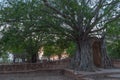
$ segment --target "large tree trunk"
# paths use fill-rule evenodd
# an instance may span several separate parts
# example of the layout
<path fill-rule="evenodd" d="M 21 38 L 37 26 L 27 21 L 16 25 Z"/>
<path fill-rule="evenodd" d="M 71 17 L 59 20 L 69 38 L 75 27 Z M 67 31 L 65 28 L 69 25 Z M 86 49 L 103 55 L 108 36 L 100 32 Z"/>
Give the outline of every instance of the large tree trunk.
<path fill-rule="evenodd" d="M 96 70 L 93 59 L 93 53 L 92 49 L 93 51 L 92 46 L 92 40 L 88 39 L 87 40 L 81 41 L 81 48 L 80 46 L 81 50 L 80 52 L 81 56 L 80 55 L 81 59 L 79 69 L 85 71 L 95 71 Z"/>
<path fill-rule="evenodd" d="M 80 62 L 80 52 L 77 48 L 75 55 L 72 57 L 70 65 L 70 68 L 75 70 L 76 72 L 79 68 Z"/>
<path fill-rule="evenodd" d="M 80 40 L 76 41 L 76 53 L 75 51 L 74 55 L 71 60 L 70 67 L 71 68 L 75 70 L 76 72 L 79 68 L 80 62 L 80 41 L 78 41 Z"/>
<path fill-rule="evenodd" d="M 37 54 L 32 54 L 31 58 L 31 62 L 34 63 L 38 62 L 37 61 Z"/>
<path fill-rule="evenodd" d="M 60 59 L 61 61 L 61 57 L 62 57 L 60 53 L 58 56 L 59 61 Z"/>
<path fill-rule="evenodd" d="M 108 55 L 107 54 L 106 48 L 105 37 L 101 38 L 100 42 L 101 40 L 101 58 L 102 56 L 101 62 L 101 66 L 104 68 L 112 68 L 112 66 L 113 66 L 111 61 Z"/>
<path fill-rule="evenodd" d="M 96 69 L 95 65 L 94 64 L 93 57 L 92 44 L 92 40 L 88 39 L 84 40 L 82 40 L 78 43 L 80 44 L 77 44 L 78 49 L 75 56 L 73 63 L 74 61 L 74 64 L 75 70 L 88 71 L 95 71 Z"/>
<path fill-rule="evenodd" d="M 13 63 L 15 63 L 16 59 L 17 58 L 13 57 Z"/>

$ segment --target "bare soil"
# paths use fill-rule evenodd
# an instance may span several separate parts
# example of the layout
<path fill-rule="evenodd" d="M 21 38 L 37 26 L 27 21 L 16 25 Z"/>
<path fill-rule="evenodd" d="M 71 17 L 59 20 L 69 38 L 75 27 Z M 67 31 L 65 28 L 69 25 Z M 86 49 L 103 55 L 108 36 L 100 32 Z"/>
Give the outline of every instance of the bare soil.
<path fill-rule="evenodd" d="M 67 77 L 58 72 L 46 71 L 48 72 L 42 71 L 38 71 L 40 72 L 36 72 L 22 73 L 14 73 L 10 74 L 12 73 L 8 74 L 0 74 L 0 80 L 75 80 L 69 77 Z"/>

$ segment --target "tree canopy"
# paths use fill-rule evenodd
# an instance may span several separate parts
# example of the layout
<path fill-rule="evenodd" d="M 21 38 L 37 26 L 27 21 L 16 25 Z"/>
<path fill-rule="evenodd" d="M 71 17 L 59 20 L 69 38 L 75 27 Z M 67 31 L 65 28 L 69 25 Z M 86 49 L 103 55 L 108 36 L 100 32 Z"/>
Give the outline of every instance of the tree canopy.
<path fill-rule="evenodd" d="M 5 4 L 1 4 L 1 8 L 0 12 L 1 18 L 0 16 L 1 24 L 2 25 L 7 25 L 12 27 L 10 28 L 14 28 L 13 26 L 19 25 L 23 25 L 26 35 L 29 35 L 29 39 L 32 35 L 37 34 L 46 33 L 50 36 L 54 35 L 54 37 L 58 36 L 56 37 L 62 36 L 65 40 L 69 42 L 70 41 L 74 42 L 76 46 L 76 53 L 75 64 L 78 66 L 76 67 L 78 70 L 91 71 L 95 69 L 95 67 L 93 61 L 93 54 L 92 46 L 94 41 L 92 37 L 96 37 L 101 38 L 101 55 L 103 59 L 102 59 L 104 67 L 106 66 L 110 66 L 109 63 L 107 56 L 105 45 L 105 34 L 107 29 L 109 29 L 111 22 L 119 22 L 120 18 L 120 9 L 119 4 L 120 6 L 120 1 L 118 0 L 4 0 Z"/>

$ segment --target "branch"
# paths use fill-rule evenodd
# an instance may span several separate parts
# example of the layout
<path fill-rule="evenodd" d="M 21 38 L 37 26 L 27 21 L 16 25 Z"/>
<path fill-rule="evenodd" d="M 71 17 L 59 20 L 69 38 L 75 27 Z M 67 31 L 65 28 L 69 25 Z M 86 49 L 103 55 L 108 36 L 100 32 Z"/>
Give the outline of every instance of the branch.
<path fill-rule="evenodd" d="M 45 5 L 46 6 L 53 10 L 54 11 L 58 14 L 62 16 L 63 18 L 67 18 L 68 19 L 68 20 L 63 19 L 59 17 L 56 16 L 56 18 L 58 18 L 64 20 L 66 24 L 67 24 L 73 29 L 74 29 L 78 30 L 79 29 L 76 29 L 77 27 L 76 28 L 74 27 L 75 24 L 73 19 L 71 18 L 74 16 L 68 16 L 65 14 L 64 14 L 52 6 L 51 6 L 47 0 L 43 0 L 43 1 Z M 74 25 L 70 24 L 73 23 Z M 67 21 L 70 20 L 72 21 Z M 54 15 L 54 17 L 55 17 L 55 16 Z"/>
<path fill-rule="evenodd" d="M 87 31 L 85 33 L 86 36 L 91 30 L 94 27 L 94 25 L 96 25 L 96 24 L 99 20 L 98 20 L 98 14 L 99 14 L 99 11 L 101 9 L 102 5 L 105 2 L 105 0 L 99 0 L 99 2 L 98 2 L 98 7 L 97 4 L 93 8 L 93 9 L 96 7 L 96 8 L 93 13 L 95 13 L 95 15 L 91 19 L 89 22 L 91 22 L 92 19 L 95 17 L 95 22 L 92 25 L 89 24 L 90 25 L 89 28 L 87 28 Z M 97 7 L 96 6 L 97 6 Z M 100 19 L 101 19 L 101 18 Z"/>
<path fill-rule="evenodd" d="M 99 11 L 102 7 L 104 2 L 106 1 L 104 0 L 99 0 L 98 5 L 98 7 L 96 3 L 96 7 L 97 6 L 95 10 L 94 9 L 95 17 L 94 15 L 95 19 L 95 21 L 98 17 Z"/>
<path fill-rule="evenodd" d="M 108 13 L 110 13 L 111 10 L 114 8 L 115 6 L 118 3 L 118 1 L 113 1 L 113 2 L 109 3 L 109 6 L 110 8 L 108 9 L 108 11 L 101 15 L 100 17 L 97 16 L 95 19 L 95 22 L 91 25 L 91 29 L 92 29 L 92 26 L 95 26 L 103 17 L 106 16 Z M 103 8 L 105 5 L 103 5 Z M 95 11 L 98 11 L 98 10 L 95 10 Z M 100 8 L 98 8 L 99 10 Z M 110 4 L 111 4 L 111 7 Z M 104 2 L 104 1 L 103 1 Z M 99 6 L 98 6 L 99 7 Z M 108 8 L 108 7 L 107 8 Z M 97 9 L 97 8 L 96 8 Z M 97 13 L 98 13 L 98 12 Z"/>
<path fill-rule="evenodd" d="M 88 3 L 91 1 L 89 0 L 85 3 L 88 5 Z"/>
<path fill-rule="evenodd" d="M 48 7 L 60 15 L 65 18 L 68 18 L 68 16 L 62 13 L 58 10 L 52 6 L 51 6 L 47 0 L 43 0 L 43 1 L 46 7 L 47 6 Z"/>
<path fill-rule="evenodd" d="M 120 18 L 120 14 L 115 17 L 110 19 L 109 18 L 106 24 L 110 23 Z"/>
<path fill-rule="evenodd" d="M 73 40 L 74 40 L 74 36 L 70 34 L 71 31 L 67 33 L 66 32 L 62 33 L 64 32 L 52 32 L 54 31 L 51 32 L 47 30 L 43 30 L 37 29 L 38 30 L 33 30 L 30 32 L 39 32 L 48 34 L 57 35 L 63 35 L 68 37 Z"/>
<path fill-rule="evenodd" d="M 106 28 L 107 27 L 102 27 L 102 28 L 95 30 L 94 30 L 89 33 L 92 33 L 100 31 Z"/>
<path fill-rule="evenodd" d="M 120 18 L 120 14 L 118 15 L 115 18 L 112 18 L 112 19 L 107 19 L 107 20 L 102 21 L 102 22 L 107 21 L 105 24 L 107 24 L 110 23 L 114 21 L 117 19 Z M 101 28 L 90 32 L 91 33 L 97 32 L 102 30 L 105 29 L 107 26 L 105 26 Z M 108 20 L 108 21 L 107 20 Z"/>
<path fill-rule="evenodd" d="M 113 1 L 110 3 L 105 4 L 102 6 L 106 6 L 115 4 L 119 2 L 119 0 L 115 0 L 117 1 Z"/>

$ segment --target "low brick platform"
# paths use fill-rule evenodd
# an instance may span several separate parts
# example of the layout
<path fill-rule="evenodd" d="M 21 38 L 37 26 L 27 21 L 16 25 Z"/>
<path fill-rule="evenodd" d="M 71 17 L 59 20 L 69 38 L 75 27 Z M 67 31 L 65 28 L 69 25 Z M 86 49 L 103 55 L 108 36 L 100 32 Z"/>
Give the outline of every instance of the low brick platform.
<path fill-rule="evenodd" d="M 76 71 L 69 69 L 66 68 L 69 66 L 70 61 L 71 60 L 67 59 L 66 60 L 50 62 L 40 63 L 30 63 L 14 64 L 4 65 L 0 65 L 0 80 L 120 80 L 120 77 L 117 76 L 120 76 L 120 60 L 112 60 L 113 64 L 117 69 L 100 69 L 99 71 L 93 72 L 88 72 Z"/>
<path fill-rule="evenodd" d="M 112 61 L 115 68 L 120 68 L 120 59 L 113 59 Z"/>

